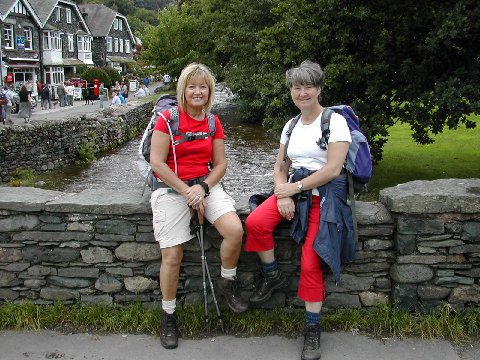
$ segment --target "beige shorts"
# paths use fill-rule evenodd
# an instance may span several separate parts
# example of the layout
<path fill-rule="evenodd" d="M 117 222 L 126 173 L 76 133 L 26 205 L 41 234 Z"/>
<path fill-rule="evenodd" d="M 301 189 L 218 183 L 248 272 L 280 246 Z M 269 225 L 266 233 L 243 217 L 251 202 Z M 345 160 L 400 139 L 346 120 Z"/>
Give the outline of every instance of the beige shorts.
<path fill-rule="evenodd" d="M 195 236 L 190 234 L 190 226 L 191 213 L 184 196 L 165 188 L 159 188 L 152 193 L 150 201 L 153 215 L 153 223 L 154 235 L 161 248 L 166 248 L 178 245 L 187 242 Z M 210 191 L 210 195 L 206 198 L 207 204 L 205 210 L 205 219 L 213 224 L 219 217 L 229 212 L 235 212 L 235 202 L 223 189 L 221 185 L 217 184 Z"/>

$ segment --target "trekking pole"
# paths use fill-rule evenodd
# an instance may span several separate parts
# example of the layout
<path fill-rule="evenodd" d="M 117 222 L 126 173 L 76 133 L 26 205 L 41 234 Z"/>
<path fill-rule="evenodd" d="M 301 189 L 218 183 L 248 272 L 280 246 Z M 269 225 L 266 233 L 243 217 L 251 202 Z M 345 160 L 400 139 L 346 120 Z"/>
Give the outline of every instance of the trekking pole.
<path fill-rule="evenodd" d="M 202 270 L 204 291 L 205 303 L 205 309 L 206 319 L 208 319 L 208 313 L 206 291 L 206 285 L 205 272 L 206 272 L 208 279 L 214 303 L 216 310 L 222 333 L 226 333 L 225 332 L 223 321 L 219 307 L 215 292 L 210 273 L 205 253 L 204 244 L 204 238 L 203 227 L 204 219 L 203 214 L 197 211 L 199 225 L 198 236 L 201 251 L 202 261 Z"/>
<path fill-rule="evenodd" d="M 203 290 L 204 302 L 204 318 L 207 329 L 209 328 L 209 324 L 208 301 L 206 280 L 206 266 L 204 250 L 203 238 L 201 235 L 203 232 L 202 225 L 200 225 L 200 215 L 198 211 L 192 211 L 191 212 L 192 216 L 192 220 L 191 227 L 194 223 L 196 235 L 198 240 L 201 252 L 202 279 Z M 203 222 L 203 216 L 202 218 L 202 224 Z"/>

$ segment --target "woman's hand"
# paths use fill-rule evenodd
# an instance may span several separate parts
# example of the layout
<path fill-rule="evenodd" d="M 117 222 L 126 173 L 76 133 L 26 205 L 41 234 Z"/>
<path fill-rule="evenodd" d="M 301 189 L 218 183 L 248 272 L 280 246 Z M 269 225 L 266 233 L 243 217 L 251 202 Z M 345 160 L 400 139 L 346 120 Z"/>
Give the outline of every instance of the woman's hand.
<path fill-rule="evenodd" d="M 292 198 L 290 197 L 286 197 L 288 198 L 277 199 L 277 207 L 279 212 L 285 219 L 290 221 L 294 217 L 295 211 L 295 204 Z"/>
<path fill-rule="evenodd" d="M 274 191 L 274 193 L 277 197 L 279 199 L 287 198 L 292 196 L 298 193 L 299 191 L 298 187 L 296 183 L 285 183 L 275 186 Z"/>
<path fill-rule="evenodd" d="M 186 204 L 195 209 L 197 209 L 199 204 L 202 203 L 202 202 L 205 197 L 205 191 L 201 185 L 197 184 L 195 184 L 187 189 L 184 194 L 185 194 L 187 202 L 188 203 Z"/>

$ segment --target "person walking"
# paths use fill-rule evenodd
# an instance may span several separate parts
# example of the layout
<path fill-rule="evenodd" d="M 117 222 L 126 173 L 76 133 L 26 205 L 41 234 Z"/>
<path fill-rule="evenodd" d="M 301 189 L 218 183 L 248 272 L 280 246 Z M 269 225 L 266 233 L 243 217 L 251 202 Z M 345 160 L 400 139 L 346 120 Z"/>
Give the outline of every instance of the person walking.
<path fill-rule="evenodd" d="M 29 123 L 32 113 L 32 111 L 31 96 L 27 89 L 26 85 L 22 85 L 20 90 L 19 93 L 19 110 L 17 115 L 19 118 L 23 118 L 25 123 Z"/>
<path fill-rule="evenodd" d="M 112 94 L 112 100 L 111 105 L 121 105 L 121 100 L 117 92 L 115 91 L 113 91 Z"/>
<path fill-rule="evenodd" d="M 104 102 L 108 100 L 108 89 L 105 87 L 103 81 L 100 85 L 99 90 L 99 103 L 100 109 L 103 109 L 104 107 Z"/>
<path fill-rule="evenodd" d="M 59 104 L 60 107 L 64 107 L 66 104 L 66 91 L 65 87 L 63 83 L 60 83 L 57 87 L 57 92 Z"/>
<path fill-rule="evenodd" d="M 11 117 L 12 113 L 12 109 L 14 105 L 15 101 L 14 100 L 14 94 L 12 90 L 8 87 L 4 85 L 4 91 L 5 95 L 6 103 L 4 106 L 5 116 L 5 121 L 7 125 L 12 125 L 14 124 Z"/>
<path fill-rule="evenodd" d="M 324 107 L 319 103 L 324 81 L 324 73 L 319 64 L 307 60 L 286 72 L 286 78 L 292 100 L 300 111 L 300 117 L 292 132 L 288 135 L 291 119 L 285 125 L 281 135 L 279 148 L 274 168 L 274 194 L 253 210 L 246 220 L 247 236 L 245 246 L 245 251 L 257 253 L 261 261 L 261 282 L 250 298 L 251 304 L 262 304 L 270 298 L 274 291 L 288 285 L 288 280 L 279 268 L 275 257 L 273 231 L 278 224 L 285 220 L 292 221 L 291 233 L 294 240 L 301 245 L 301 267 L 297 295 L 305 304 L 304 342 L 301 360 L 316 360 L 321 358 L 320 339 L 320 313 L 326 293 L 322 269 L 322 261 L 326 263 L 331 269 L 338 283 L 342 259 L 355 260 L 355 245 L 351 210 L 347 203 L 347 176 L 342 170 L 351 141 L 351 135 L 345 118 L 335 112 L 331 118 L 328 148 L 321 148 L 316 142 L 322 137 L 321 124 L 321 117 Z M 288 150 L 285 155 L 285 146 L 288 142 Z"/>
<path fill-rule="evenodd" d="M 198 212 L 213 225 L 223 238 L 220 248 L 221 276 L 216 283 L 218 292 L 225 297 L 230 309 L 238 314 L 248 310 L 248 303 L 240 294 L 240 283 L 237 277 L 237 263 L 240 255 L 243 233 L 243 227 L 234 207 L 235 202 L 224 190 L 220 183 L 227 169 L 224 140 L 225 136 L 219 117 L 214 115 L 216 129 L 212 137 L 208 122 L 209 112 L 212 107 L 215 87 L 215 79 L 209 68 L 203 64 L 193 63 L 188 65 L 182 71 L 177 85 L 178 113 L 179 129 L 182 133 L 205 134 L 211 135 L 182 142 L 174 146 L 171 140 L 181 140 L 183 136 L 170 134 L 168 122 L 171 113 L 165 110 L 157 121 L 152 133 L 150 163 L 156 180 L 150 200 L 152 209 L 154 236 L 160 247 L 161 253 L 160 280 L 163 313 L 160 339 L 163 346 L 168 349 L 177 348 L 179 333 L 178 333 L 176 309 L 176 295 L 182 258 L 184 249 L 184 244 L 193 238 L 190 232 L 191 211 Z"/>
<path fill-rule="evenodd" d="M 50 92 L 49 88 L 47 84 L 45 84 L 42 86 L 41 95 L 40 93 L 41 101 L 41 108 L 46 110 L 51 101 L 50 98 Z M 51 104 L 50 107 L 48 108 L 51 108 Z"/>

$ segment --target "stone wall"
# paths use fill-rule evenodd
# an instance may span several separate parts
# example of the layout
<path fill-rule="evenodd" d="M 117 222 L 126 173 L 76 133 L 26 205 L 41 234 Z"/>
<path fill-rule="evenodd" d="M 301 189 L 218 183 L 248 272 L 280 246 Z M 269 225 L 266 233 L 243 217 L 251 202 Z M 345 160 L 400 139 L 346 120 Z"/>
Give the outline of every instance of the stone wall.
<path fill-rule="evenodd" d="M 108 191 L 84 191 L 80 193 L 67 193 L 29 188 L 0 188 L 0 301 L 17 301 L 28 299 L 39 304 L 49 304 L 55 301 L 112 304 L 139 301 L 148 306 L 158 306 L 161 298 L 158 281 L 160 254 L 153 237 L 148 194 L 142 197 L 140 190 L 120 194 Z M 369 307 L 394 301 L 400 309 L 431 309 L 445 300 L 457 309 L 479 305 L 480 297 L 480 179 L 466 180 L 440 180 L 432 182 L 414 182 L 381 191 L 381 203 L 356 202 L 360 236 L 356 261 L 345 266 L 340 283 L 335 285 L 329 270 L 324 268 L 328 295 L 324 305 L 325 309 Z M 291 279 L 287 290 L 275 294 L 263 307 L 304 306 L 296 296 L 299 272 L 300 249 L 288 237 L 288 223 L 283 223 L 276 232 L 276 253 L 281 267 Z M 177 298 L 184 303 L 197 304 L 202 302 L 201 260 L 197 239 L 187 242 L 182 264 Z M 242 252 L 237 272 L 244 285 L 244 295 L 248 297 L 253 289 L 259 267 L 256 254 Z M 221 238 L 212 226 L 206 228 L 206 254 L 212 275 L 215 279 L 220 274 L 219 249 Z M 238 199 L 237 203 L 242 220 L 247 214 L 246 199 Z"/>
<path fill-rule="evenodd" d="M 117 147 L 131 139 L 144 130 L 151 116 L 152 103 L 148 102 L 143 104 L 130 104 L 113 108 L 111 107 L 81 116 L 70 116 L 63 120 L 41 121 L 32 123 L 27 125 L 3 127 L 0 128 L 0 180 L 7 183 L 16 170 L 22 168 L 33 169 L 38 172 L 61 168 L 79 159 L 79 150 L 84 147 L 91 149 L 95 155 Z"/>

